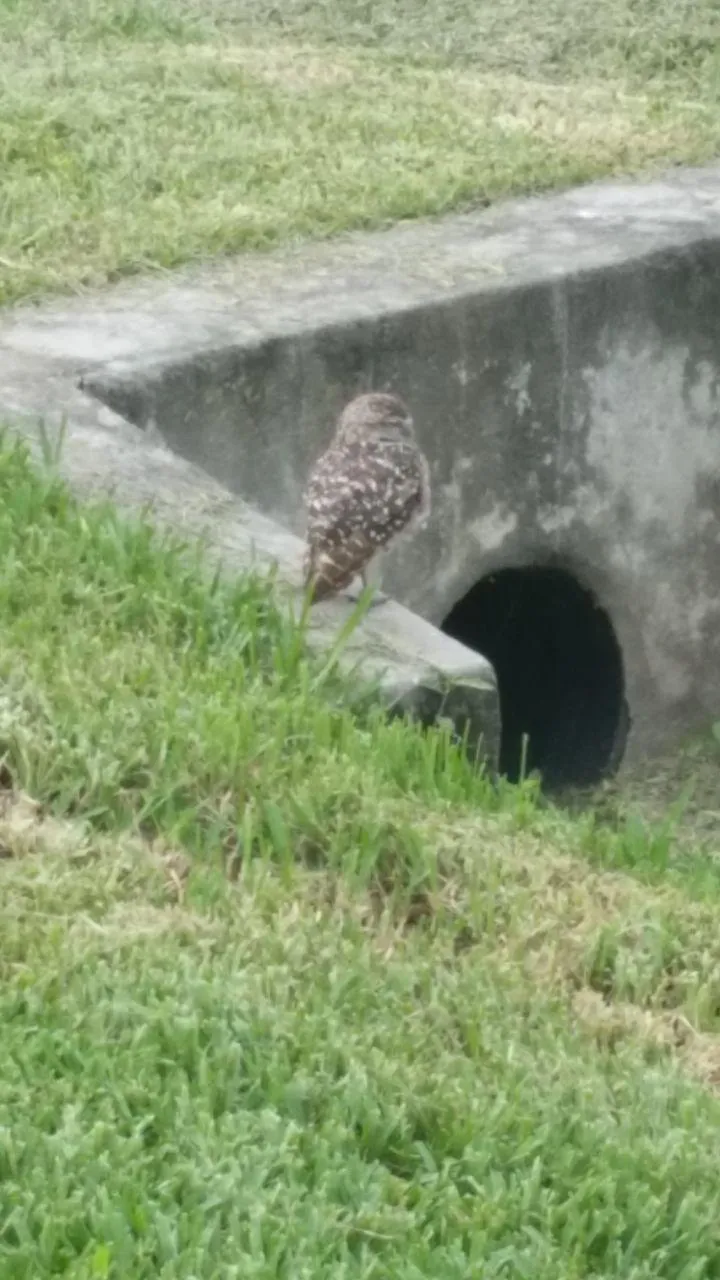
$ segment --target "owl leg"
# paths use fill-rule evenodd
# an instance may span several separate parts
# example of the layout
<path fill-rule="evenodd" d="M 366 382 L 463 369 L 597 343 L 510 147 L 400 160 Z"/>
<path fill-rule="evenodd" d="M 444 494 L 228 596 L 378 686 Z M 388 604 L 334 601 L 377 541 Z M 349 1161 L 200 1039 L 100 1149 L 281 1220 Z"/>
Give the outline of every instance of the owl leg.
<path fill-rule="evenodd" d="M 369 587 L 374 590 L 369 605 L 370 609 L 386 602 L 390 598 L 387 594 L 380 590 L 378 585 L 382 577 L 380 558 L 376 556 L 358 572 L 362 585 L 360 590 L 353 588 L 349 589 L 347 593 L 354 600 L 358 600 L 362 591 Z"/>
<path fill-rule="evenodd" d="M 382 578 L 381 572 L 377 570 L 373 564 L 374 573 L 369 574 L 367 569 L 361 574 L 364 587 L 370 586 L 373 590 L 373 594 L 370 601 L 369 607 L 372 608 L 387 602 L 389 598 L 388 594 L 382 591 L 378 585 Z"/>

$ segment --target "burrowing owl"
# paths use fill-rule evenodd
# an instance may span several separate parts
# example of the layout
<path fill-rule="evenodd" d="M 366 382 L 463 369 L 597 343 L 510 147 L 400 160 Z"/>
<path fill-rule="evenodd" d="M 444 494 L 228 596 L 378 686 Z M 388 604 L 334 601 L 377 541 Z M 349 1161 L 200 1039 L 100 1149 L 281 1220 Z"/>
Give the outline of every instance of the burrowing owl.
<path fill-rule="evenodd" d="M 366 585 L 366 574 L 372 559 L 401 533 L 428 516 L 430 508 L 429 466 L 416 441 L 413 419 L 402 399 L 386 392 L 359 395 L 346 406 L 338 421 L 331 445 L 312 467 L 307 488 L 307 549 L 305 561 L 305 586 L 313 585 L 312 602 L 327 598 L 348 587 L 358 573 Z"/>

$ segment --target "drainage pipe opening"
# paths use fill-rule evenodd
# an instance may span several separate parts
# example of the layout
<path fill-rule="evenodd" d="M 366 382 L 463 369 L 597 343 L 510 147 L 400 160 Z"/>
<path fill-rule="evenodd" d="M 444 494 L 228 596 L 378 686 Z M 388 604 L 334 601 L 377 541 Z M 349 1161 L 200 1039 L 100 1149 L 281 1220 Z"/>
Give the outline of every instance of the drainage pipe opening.
<path fill-rule="evenodd" d="M 539 771 L 546 791 L 594 785 L 616 770 L 622 756 L 628 725 L 621 652 L 609 616 L 570 573 L 554 567 L 530 566 L 500 570 L 479 581 L 453 608 L 443 623 L 443 631 L 486 656 L 494 664 L 499 685 L 502 726 L 500 771 L 512 781 L 518 781 L 524 761 L 526 772 Z M 528 739 L 524 757 L 522 739 Z"/>

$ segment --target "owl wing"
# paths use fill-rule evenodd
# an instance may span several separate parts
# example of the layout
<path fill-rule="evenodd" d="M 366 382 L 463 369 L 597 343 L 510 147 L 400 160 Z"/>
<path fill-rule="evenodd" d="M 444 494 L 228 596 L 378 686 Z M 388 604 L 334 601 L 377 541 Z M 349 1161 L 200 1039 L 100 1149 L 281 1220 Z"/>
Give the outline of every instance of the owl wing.
<path fill-rule="evenodd" d="M 306 582 L 315 581 L 314 599 L 320 599 L 343 589 L 366 567 L 372 557 L 408 525 L 423 504 L 423 473 L 417 450 L 401 442 L 366 444 L 330 449 L 318 461 L 310 475 L 307 491 L 307 539 Z"/>

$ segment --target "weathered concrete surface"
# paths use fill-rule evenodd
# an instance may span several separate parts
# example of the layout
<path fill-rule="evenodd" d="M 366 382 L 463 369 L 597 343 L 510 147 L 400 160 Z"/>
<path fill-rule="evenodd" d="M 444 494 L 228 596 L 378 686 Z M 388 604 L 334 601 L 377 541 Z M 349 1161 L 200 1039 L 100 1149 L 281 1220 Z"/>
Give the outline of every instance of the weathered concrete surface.
<path fill-rule="evenodd" d="M 160 281 L 128 284 L 110 293 L 7 314 L 0 323 L 0 411 L 45 412 L 52 403 L 96 429 L 104 411 L 72 384 L 75 379 L 100 399 L 293 529 L 300 527 L 302 481 L 341 403 L 360 388 L 391 386 L 410 401 L 432 466 L 435 510 L 426 531 L 394 552 L 385 583 L 412 609 L 438 624 L 476 580 L 501 567 L 534 563 L 561 565 L 592 590 L 611 618 L 622 650 L 631 716 L 630 758 L 720 713 L 720 431 L 717 426 L 720 354 L 720 169 L 677 172 L 651 183 L 605 183 L 546 199 L 517 202 L 485 212 L 261 258 L 248 258 Z M 107 430 L 121 434 L 119 420 L 107 418 Z"/>

